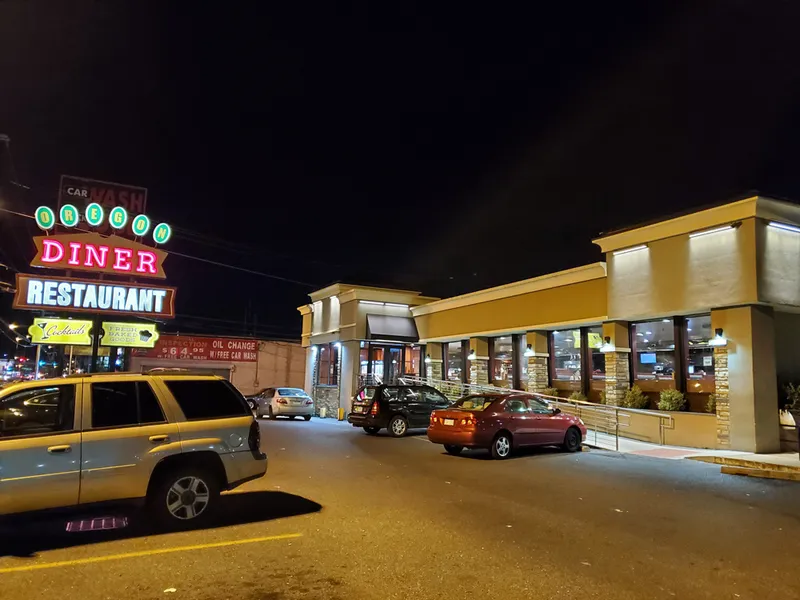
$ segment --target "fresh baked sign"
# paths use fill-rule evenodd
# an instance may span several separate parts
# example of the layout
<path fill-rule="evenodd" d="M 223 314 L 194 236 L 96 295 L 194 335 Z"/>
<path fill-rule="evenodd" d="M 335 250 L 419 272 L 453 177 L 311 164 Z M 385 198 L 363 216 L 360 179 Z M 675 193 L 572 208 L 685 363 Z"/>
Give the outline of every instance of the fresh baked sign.
<path fill-rule="evenodd" d="M 101 346 L 116 347 L 147 348 L 153 348 L 160 337 L 155 324 L 124 322 L 102 322 L 103 336 L 100 341 Z"/>

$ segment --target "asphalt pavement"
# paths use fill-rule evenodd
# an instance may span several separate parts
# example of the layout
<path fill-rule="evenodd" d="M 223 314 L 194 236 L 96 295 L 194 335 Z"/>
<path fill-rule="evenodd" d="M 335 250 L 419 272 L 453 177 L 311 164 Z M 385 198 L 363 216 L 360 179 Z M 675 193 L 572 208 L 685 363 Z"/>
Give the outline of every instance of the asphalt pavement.
<path fill-rule="evenodd" d="M 225 497 L 225 511 L 214 528 L 157 535 L 134 513 L 126 528 L 96 533 L 65 533 L 63 522 L 7 527 L 0 534 L 0 599 L 54 598 L 65 600 L 180 598 L 204 600 L 372 599 L 551 598 L 645 599 L 800 598 L 800 579 L 796 573 L 800 548 L 800 483 L 722 476 L 719 466 L 691 461 L 672 461 L 593 450 L 571 455 L 548 449 L 529 451 L 503 462 L 491 461 L 485 453 L 471 452 L 454 458 L 426 440 L 424 433 L 401 439 L 367 435 L 340 422 L 315 420 L 263 422 L 263 446 L 270 458 L 269 474 Z"/>

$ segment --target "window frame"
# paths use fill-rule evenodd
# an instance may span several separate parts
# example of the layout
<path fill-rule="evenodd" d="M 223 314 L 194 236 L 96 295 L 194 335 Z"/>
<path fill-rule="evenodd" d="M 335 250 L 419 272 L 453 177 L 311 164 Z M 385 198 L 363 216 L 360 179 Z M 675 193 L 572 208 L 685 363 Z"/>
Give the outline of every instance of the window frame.
<path fill-rule="evenodd" d="M 169 417 L 164 407 L 154 386 L 147 380 L 128 380 L 104 382 L 87 380 L 84 384 L 86 390 L 88 388 L 88 398 L 87 409 L 88 425 L 83 427 L 83 431 L 99 431 L 161 425 L 170 423 Z M 137 419 L 138 423 L 133 423 L 121 425 L 108 425 L 96 427 L 94 423 L 94 391 L 92 386 L 97 385 L 101 385 L 104 383 L 132 383 L 134 386 L 136 405 Z M 148 385 L 163 417 L 163 421 L 155 421 L 141 422 L 140 385 Z"/>
<path fill-rule="evenodd" d="M 562 329 L 548 331 L 548 348 L 549 352 L 548 369 L 550 381 L 550 385 L 554 388 L 567 391 L 583 391 L 586 379 L 586 371 L 587 367 L 584 355 L 586 344 L 582 343 L 579 355 L 581 364 L 579 370 L 581 378 L 579 381 L 558 379 L 556 373 L 555 332 L 574 331 L 578 330 L 583 343 L 585 327 L 571 327 Z"/>
<path fill-rule="evenodd" d="M 663 317 L 659 319 L 649 319 L 631 322 L 629 326 L 629 344 L 631 351 L 631 355 L 629 363 L 631 385 L 636 385 L 645 393 L 658 393 L 663 390 L 668 389 L 685 390 L 683 373 L 685 361 L 681 359 L 684 353 L 680 348 L 683 343 L 681 330 L 685 321 L 682 317 Z M 673 326 L 673 337 L 674 347 L 672 351 L 673 357 L 673 376 L 672 380 L 660 379 L 638 379 L 638 357 L 636 327 L 640 325 L 661 321 L 667 318 L 671 319 Z M 667 351 L 661 351 L 662 354 L 667 354 Z"/>
<path fill-rule="evenodd" d="M 335 387 L 338 386 L 340 353 L 340 347 L 336 347 L 338 342 L 330 342 L 330 343 L 318 345 L 316 356 L 316 378 L 314 385 L 321 386 Z M 323 348 L 329 352 L 329 358 L 326 362 L 329 367 L 323 383 L 322 376 L 322 360 Z"/>
<path fill-rule="evenodd" d="M 683 363 L 683 371 L 684 389 L 682 390 L 685 394 L 702 395 L 714 394 L 716 386 L 716 367 L 713 347 L 711 347 L 712 365 L 711 373 L 712 377 L 710 382 L 703 380 L 703 383 L 707 385 L 710 389 L 702 389 L 698 391 L 689 390 L 689 385 L 691 381 L 698 381 L 691 379 L 689 371 L 689 341 L 688 322 L 694 319 L 707 318 L 711 321 L 711 312 L 688 315 L 683 318 L 683 322 L 681 327 Z M 709 333 L 713 335 L 713 324 Z"/>
<path fill-rule="evenodd" d="M 43 385 L 23 388 L 10 393 L 0 398 L 0 405 L 7 400 L 20 393 L 29 392 L 36 389 L 44 389 L 54 387 L 58 388 L 72 386 L 73 390 L 73 414 L 72 427 L 69 429 L 27 434 L 9 435 L 3 435 L 3 430 L 0 430 L 0 443 L 6 440 L 10 440 L 29 439 L 43 437 L 49 437 L 68 434 L 80 433 L 81 427 L 79 423 L 82 412 L 82 387 L 76 383 L 60 383 L 56 384 Z"/>

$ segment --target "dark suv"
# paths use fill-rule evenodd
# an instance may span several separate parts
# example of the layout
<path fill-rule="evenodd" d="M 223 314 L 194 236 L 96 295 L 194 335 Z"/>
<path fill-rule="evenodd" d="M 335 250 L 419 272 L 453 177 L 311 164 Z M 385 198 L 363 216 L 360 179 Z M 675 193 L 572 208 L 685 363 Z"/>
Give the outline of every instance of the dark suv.
<path fill-rule="evenodd" d="M 387 428 L 391 437 L 403 437 L 411 428 L 424 428 L 428 426 L 431 414 L 434 410 L 447 408 L 451 403 L 442 393 L 432 387 L 424 385 L 380 385 L 361 387 L 353 400 L 352 408 L 347 420 L 355 427 L 361 427 L 369 434 L 375 435 L 381 428 Z"/>

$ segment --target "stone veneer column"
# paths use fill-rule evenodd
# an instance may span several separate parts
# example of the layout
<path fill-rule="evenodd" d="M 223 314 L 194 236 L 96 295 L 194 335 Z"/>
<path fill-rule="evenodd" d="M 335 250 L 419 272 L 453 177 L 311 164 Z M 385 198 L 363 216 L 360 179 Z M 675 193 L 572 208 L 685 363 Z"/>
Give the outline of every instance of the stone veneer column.
<path fill-rule="evenodd" d="M 442 359 L 431 359 L 431 363 L 426 363 L 426 371 L 428 383 L 432 385 L 436 381 L 443 381 L 443 363 Z"/>
<path fill-rule="evenodd" d="M 714 347 L 715 394 L 717 425 L 717 445 L 721 448 L 726 448 L 730 447 L 730 415 L 729 392 L 728 347 Z"/>
<path fill-rule="evenodd" d="M 550 385 L 549 368 L 549 336 L 548 332 L 532 331 L 526 333 L 526 352 L 529 346 L 534 355 L 527 358 L 527 369 L 528 376 L 527 385 L 527 391 L 532 392 L 542 392 Z"/>
<path fill-rule="evenodd" d="M 605 394 L 606 404 L 612 406 L 619 406 L 630 386 L 629 352 L 610 352 L 605 354 Z"/>
<path fill-rule="evenodd" d="M 527 389 L 528 392 L 543 392 L 549 385 L 548 357 L 544 356 L 535 356 L 527 358 L 528 366 L 527 372 L 528 374 Z"/>

